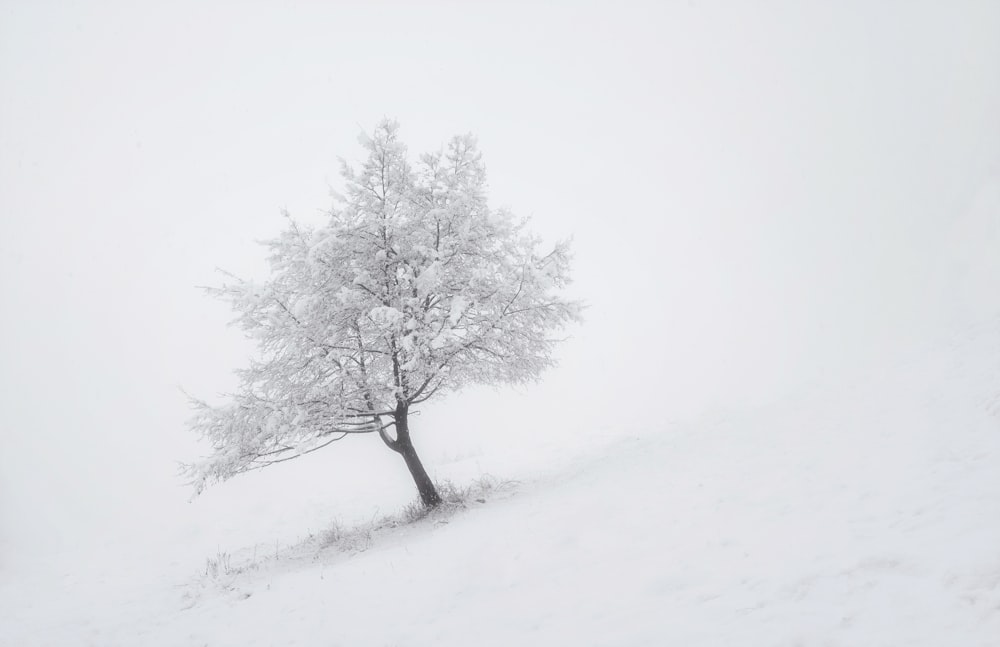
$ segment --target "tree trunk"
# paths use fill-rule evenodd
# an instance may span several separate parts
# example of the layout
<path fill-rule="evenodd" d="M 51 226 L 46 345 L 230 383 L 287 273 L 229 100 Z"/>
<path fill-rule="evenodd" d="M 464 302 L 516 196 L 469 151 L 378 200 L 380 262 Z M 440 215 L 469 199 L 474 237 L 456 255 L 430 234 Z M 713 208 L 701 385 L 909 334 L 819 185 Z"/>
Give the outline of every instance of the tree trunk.
<path fill-rule="evenodd" d="M 416 452 L 411 440 L 408 427 L 408 405 L 399 404 L 394 415 L 397 435 L 393 449 L 401 454 L 417 487 L 422 503 L 427 507 L 434 507 L 440 504 L 442 500 L 433 483 L 422 464 Z"/>

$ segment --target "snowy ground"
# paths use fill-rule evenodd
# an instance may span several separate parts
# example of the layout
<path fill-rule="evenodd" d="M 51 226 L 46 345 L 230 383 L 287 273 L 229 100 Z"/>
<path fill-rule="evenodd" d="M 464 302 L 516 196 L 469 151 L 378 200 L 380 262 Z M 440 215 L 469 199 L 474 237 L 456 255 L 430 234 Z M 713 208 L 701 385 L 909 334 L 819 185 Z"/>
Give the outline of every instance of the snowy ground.
<path fill-rule="evenodd" d="M 718 414 L 699 423 L 583 440 L 584 449 L 559 463 L 555 445 L 548 448 L 554 467 L 537 477 L 540 455 L 506 464 L 509 475 L 522 479 L 511 489 L 449 517 L 380 532 L 352 549 L 235 544 L 222 547 L 245 572 L 213 578 L 196 573 L 213 554 L 191 535 L 186 543 L 204 552 L 180 551 L 177 528 L 168 541 L 150 541 L 144 554 L 117 553 L 117 563 L 63 565 L 5 581 L 1 595 L 0 645 L 666 645 L 1000 645 L 1000 400 L 1000 318 L 991 318 L 847 388 L 826 389 L 749 413 Z M 233 543 L 281 506 L 258 495 L 258 509 L 229 520 Z M 460 456 L 451 462 L 453 475 L 470 479 L 474 470 Z M 355 501 L 353 524 L 374 511 Z M 306 521 L 281 519 L 286 526 Z"/>
<path fill-rule="evenodd" d="M 0 647 L 270 645 L 449 647 L 490 645 L 865 646 L 1000 646 L 1000 61 L 1000 3 L 974 0 L 950 3 L 785 2 L 309 3 L 51 3 L 0 3 L 0 420 Z M 275 235 L 283 206 L 297 218 L 320 217 L 340 155 L 354 159 L 356 134 L 384 115 L 398 118 L 415 151 L 467 130 L 478 134 L 490 169 L 492 203 L 530 217 L 546 240 L 574 236 L 574 290 L 592 305 L 556 369 L 527 391 L 469 390 L 424 410 L 413 422 L 416 446 L 432 475 L 462 484 L 488 473 L 517 484 L 457 514 L 375 534 L 342 551 L 317 544 L 333 523 L 356 528 L 404 508 L 415 492 L 399 459 L 374 438 L 361 438 L 216 487 L 189 503 L 172 464 L 197 455 L 179 386 L 204 397 L 231 389 L 229 369 L 245 365 L 248 348 L 192 286 L 218 283 L 213 266 L 252 277 L 262 269 L 257 239 Z M 227 556 L 239 573 L 206 576 L 206 561 Z"/>

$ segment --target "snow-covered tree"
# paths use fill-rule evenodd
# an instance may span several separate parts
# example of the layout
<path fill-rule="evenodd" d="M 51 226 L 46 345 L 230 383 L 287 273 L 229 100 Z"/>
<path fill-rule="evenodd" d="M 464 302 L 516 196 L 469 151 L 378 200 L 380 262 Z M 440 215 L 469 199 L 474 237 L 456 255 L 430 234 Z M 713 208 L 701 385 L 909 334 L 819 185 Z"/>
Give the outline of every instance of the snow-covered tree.
<path fill-rule="evenodd" d="M 229 302 L 238 314 L 237 323 L 259 344 L 259 356 L 238 373 L 241 386 L 219 407 L 195 399 L 196 413 L 189 425 L 213 447 L 211 456 L 186 468 L 198 493 L 210 482 L 308 454 L 350 434 L 372 433 L 404 459 L 425 505 L 434 507 L 441 499 L 414 449 L 408 417 L 416 405 L 468 384 L 519 383 L 534 379 L 552 363 L 553 331 L 579 317 L 580 305 L 559 295 L 569 280 L 569 256 L 566 243 L 542 254 L 539 240 L 526 231 L 526 222 L 487 205 L 485 170 L 473 136 L 455 136 L 441 152 L 422 156 L 415 166 L 409 162 L 395 122 L 384 121 L 371 137 L 361 137 L 368 155 L 360 169 L 343 164 L 344 190 L 324 227 L 306 227 L 295 223 L 269 243 L 270 279 L 260 283 L 235 279 L 208 292 Z"/>

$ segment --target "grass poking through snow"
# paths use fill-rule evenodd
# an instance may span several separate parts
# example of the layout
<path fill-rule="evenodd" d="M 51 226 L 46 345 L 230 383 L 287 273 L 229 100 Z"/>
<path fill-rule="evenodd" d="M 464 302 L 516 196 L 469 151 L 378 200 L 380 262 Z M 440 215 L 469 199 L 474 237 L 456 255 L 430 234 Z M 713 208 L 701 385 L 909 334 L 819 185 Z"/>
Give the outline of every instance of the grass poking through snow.
<path fill-rule="evenodd" d="M 256 546 L 251 557 L 234 562 L 231 554 L 220 549 L 214 557 L 207 557 L 204 574 L 198 579 L 202 587 L 213 586 L 228 591 L 234 591 L 237 577 L 249 571 L 255 571 L 266 565 L 271 569 L 310 557 L 310 561 L 317 561 L 325 556 L 331 549 L 351 555 L 369 550 L 385 535 L 397 529 L 429 521 L 436 525 L 447 524 L 449 518 L 468 508 L 484 504 L 490 499 L 513 490 L 516 481 L 499 479 L 490 475 L 485 475 L 466 485 L 457 485 L 447 480 L 435 483 L 443 503 L 429 509 L 417 498 L 394 514 L 377 517 L 366 523 L 346 527 L 336 520 L 318 534 L 310 534 L 306 539 L 294 546 L 258 557 Z"/>

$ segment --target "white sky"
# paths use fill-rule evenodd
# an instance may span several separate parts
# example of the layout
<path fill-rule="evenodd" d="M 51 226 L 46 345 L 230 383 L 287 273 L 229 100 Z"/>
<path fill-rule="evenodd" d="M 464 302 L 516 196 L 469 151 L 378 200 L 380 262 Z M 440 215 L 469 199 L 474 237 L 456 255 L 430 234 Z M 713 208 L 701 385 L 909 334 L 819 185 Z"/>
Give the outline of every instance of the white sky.
<path fill-rule="evenodd" d="M 577 292 L 590 303 L 586 323 L 563 348 L 563 366 L 525 394 L 453 396 L 430 420 L 455 426 L 498 406 L 537 425 L 659 425 L 718 406 L 741 406 L 772 400 L 815 380 L 854 371 L 920 332 L 939 315 L 931 286 L 945 240 L 1000 161 L 1000 4 L 993 2 L 320 3 L 5 2 L 0 6 L 0 541 L 85 532 L 135 511 L 155 493 L 175 492 L 174 463 L 194 450 L 184 423 L 189 410 L 177 387 L 205 396 L 227 389 L 248 351 L 223 310 L 192 287 L 215 282 L 214 267 L 254 276 L 264 268 L 256 240 L 278 233 L 284 206 L 301 218 L 315 218 L 338 183 L 337 157 L 358 158 L 357 134 L 385 116 L 396 117 L 414 154 L 438 146 L 455 132 L 477 133 L 489 169 L 494 202 L 530 216 L 547 238 L 575 237 Z"/>

